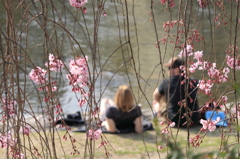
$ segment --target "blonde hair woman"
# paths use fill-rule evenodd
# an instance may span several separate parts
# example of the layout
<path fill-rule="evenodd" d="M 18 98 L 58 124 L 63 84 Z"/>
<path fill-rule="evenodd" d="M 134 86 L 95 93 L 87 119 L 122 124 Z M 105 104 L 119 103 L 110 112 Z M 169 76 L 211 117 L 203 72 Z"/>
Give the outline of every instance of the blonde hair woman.
<path fill-rule="evenodd" d="M 129 87 L 125 85 L 121 85 L 116 93 L 115 97 L 114 98 L 114 102 L 110 99 L 105 98 L 101 100 L 100 115 L 103 121 L 102 126 L 105 126 L 108 131 L 111 132 L 126 132 L 132 129 L 136 131 L 134 132 L 141 133 L 143 129 L 142 124 L 142 113 L 140 107 L 135 104 L 134 99 L 132 92 L 129 88 Z"/>

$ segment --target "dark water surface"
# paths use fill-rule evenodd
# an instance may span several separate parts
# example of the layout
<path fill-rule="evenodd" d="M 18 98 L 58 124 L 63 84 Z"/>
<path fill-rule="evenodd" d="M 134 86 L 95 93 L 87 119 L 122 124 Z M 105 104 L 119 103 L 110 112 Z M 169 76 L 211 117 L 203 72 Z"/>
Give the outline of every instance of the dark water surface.
<path fill-rule="evenodd" d="M 26 29 L 21 32 L 22 27 L 29 22 L 32 17 L 20 16 L 24 13 L 20 9 L 16 11 L 20 14 L 15 14 L 15 24 L 18 28 L 18 34 L 20 38 L 18 42 L 24 48 L 32 62 L 27 61 L 27 72 L 24 72 L 21 77 L 26 79 L 27 83 L 20 81 L 23 87 L 30 93 L 28 97 L 31 105 L 36 110 L 44 105 L 42 100 L 43 94 L 40 93 L 40 97 L 36 92 L 32 92 L 35 86 L 26 76 L 30 70 L 36 66 L 44 68 L 44 64 L 47 59 L 46 52 L 57 54 L 68 64 L 69 60 L 78 55 L 83 53 L 89 57 L 89 64 L 90 70 L 96 68 L 97 72 L 101 72 L 101 76 L 97 80 L 95 84 L 95 96 L 97 101 L 101 96 L 106 97 L 113 98 L 118 86 L 122 84 L 126 84 L 131 86 L 138 103 L 141 103 L 144 108 L 148 108 L 152 101 L 152 93 L 162 80 L 163 74 L 166 76 L 165 72 L 161 71 L 159 51 L 154 45 L 157 40 L 156 34 L 160 40 L 164 33 L 163 23 L 169 20 L 169 12 L 165 10 L 165 5 L 161 5 L 159 1 L 153 5 L 154 14 L 156 22 L 157 34 L 154 28 L 154 23 L 150 21 L 151 17 L 150 10 L 151 3 L 143 0 L 136 3 L 128 2 L 129 25 L 127 25 L 126 18 L 121 11 L 124 10 L 124 15 L 127 14 L 124 5 L 107 1 L 104 8 L 108 17 L 101 17 L 98 35 L 98 41 L 97 56 L 93 57 L 92 45 L 89 41 L 93 41 L 94 27 L 94 23 L 93 14 L 90 3 L 87 4 L 88 13 L 82 17 L 81 13 L 69 5 L 67 1 L 65 2 L 57 1 L 55 5 L 58 12 L 54 12 L 54 17 L 50 6 L 48 9 L 49 18 L 63 26 L 58 25 L 49 21 L 46 26 L 49 34 L 55 43 L 47 47 L 42 45 L 44 38 L 44 32 L 37 21 L 42 21 L 41 16 L 35 20 L 31 21 Z M 196 44 L 195 50 L 204 50 L 204 58 L 210 58 L 210 61 L 215 61 L 219 67 L 224 64 L 225 56 L 225 51 L 228 45 L 226 41 L 226 35 L 222 29 L 216 29 L 214 42 L 216 47 L 212 50 L 212 42 L 210 37 L 211 29 L 208 19 L 201 19 L 202 13 L 196 2 L 193 8 L 194 16 L 198 17 L 200 24 L 193 22 L 192 28 L 199 29 L 202 34 L 205 38 L 205 42 L 200 44 Z M 73 112 L 79 110 L 77 102 L 79 95 L 72 92 L 65 78 L 66 71 L 60 73 L 52 74 L 53 78 L 59 79 L 59 92 L 58 97 L 63 106 L 64 112 Z M 165 63 L 172 55 L 177 56 L 181 50 L 177 49 L 173 52 L 174 44 L 161 45 L 161 57 Z M 134 61 L 127 62 L 126 66 L 122 65 L 125 61 L 129 60 L 131 51 L 129 47 L 123 47 L 118 49 L 121 45 L 126 42 L 127 32 L 128 28 L 130 32 L 131 42 L 131 47 Z M 217 92 L 213 92 L 213 96 L 217 97 L 230 85 L 229 82 L 220 86 Z M 199 94 L 199 99 L 200 105 L 204 104 L 209 98 L 209 96 Z M 197 72 L 193 76 L 200 79 L 207 73 Z M 1 25 L 5 23 L 4 9 L 1 9 L 2 16 L 0 18 Z M 172 20 L 177 19 L 178 14 L 177 10 L 172 12 Z M 36 14 L 38 13 L 33 4 L 30 8 L 31 13 Z M 67 34 L 66 30 L 71 33 L 72 37 Z M 94 73 L 91 71 L 92 77 L 96 77 Z M 36 2 L 36 8 L 41 7 Z M 61 17 L 62 22 L 58 19 Z M 54 38 L 58 39 L 55 42 Z"/>

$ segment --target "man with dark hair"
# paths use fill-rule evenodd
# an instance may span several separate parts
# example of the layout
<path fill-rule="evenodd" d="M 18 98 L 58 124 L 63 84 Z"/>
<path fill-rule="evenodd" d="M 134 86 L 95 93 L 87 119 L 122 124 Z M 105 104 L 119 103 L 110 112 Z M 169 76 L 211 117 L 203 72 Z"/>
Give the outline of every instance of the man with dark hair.
<path fill-rule="evenodd" d="M 159 116 L 163 116 L 164 112 L 163 113 L 164 108 L 162 108 L 161 102 L 162 98 L 166 98 L 166 118 L 173 122 L 175 122 L 176 126 L 185 126 L 189 125 L 189 126 L 198 124 L 200 116 L 198 110 L 197 91 L 197 87 L 198 81 L 194 79 L 187 79 L 183 76 L 181 76 L 182 71 L 179 66 L 183 65 L 184 67 L 184 61 L 181 59 L 177 57 L 173 57 L 166 63 L 162 66 L 168 67 L 169 79 L 165 79 L 159 86 L 160 87 L 156 88 L 153 94 L 153 100 L 154 98 L 153 105 L 155 110 L 158 114 Z"/>

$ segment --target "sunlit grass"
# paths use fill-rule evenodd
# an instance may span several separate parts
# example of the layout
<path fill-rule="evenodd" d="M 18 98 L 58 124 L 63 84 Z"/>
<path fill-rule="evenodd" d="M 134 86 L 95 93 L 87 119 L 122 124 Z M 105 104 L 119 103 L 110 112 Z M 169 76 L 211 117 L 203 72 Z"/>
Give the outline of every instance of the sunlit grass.
<path fill-rule="evenodd" d="M 151 131 L 147 131 L 142 134 L 131 133 L 127 134 L 103 134 L 103 139 L 107 139 L 110 143 L 106 145 L 106 148 L 109 153 L 110 158 L 143 158 L 149 156 L 152 158 L 159 158 L 158 153 L 164 158 L 172 151 L 166 145 L 166 143 L 161 136 L 157 136 L 155 130 Z M 188 147 L 188 139 L 187 141 L 188 132 L 186 128 L 184 129 L 171 128 L 171 131 L 175 139 L 176 135 L 174 135 L 178 132 L 177 140 L 176 138 L 174 141 L 170 134 L 162 136 L 168 140 L 168 141 L 175 142 L 177 147 L 185 154 L 187 149 L 196 154 L 203 152 L 209 152 L 219 150 L 223 146 L 220 135 L 223 129 L 218 129 L 213 132 L 210 132 L 205 135 L 203 141 L 198 148 Z M 57 158 L 83 158 L 84 156 L 85 148 L 87 146 L 86 152 L 89 154 L 89 145 L 86 144 L 86 133 L 76 133 L 70 132 L 71 136 L 76 139 L 76 143 L 74 143 L 81 155 L 70 155 L 73 150 L 71 142 L 68 138 L 65 142 L 62 138 L 66 131 L 59 131 L 55 136 L 55 147 L 57 154 Z M 46 158 L 49 147 L 43 147 L 41 143 L 40 136 L 45 135 L 42 133 L 30 133 L 28 137 L 24 136 L 25 143 L 26 149 L 30 148 L 28 143 L 30 138 L 32 143 L 30 151 L 34 152 L 33 149 L 33 145 L 37 148 L 42 158 Z M 94 152 L 94 156 L 97 158 L 106 158 L 106 151 L 104 147 L 99 147 L 101 140 L 101 138 L 93 143 L 96 146 L 93 148 Z M 232 135 L 226 134 L 224 140 L 228 139 L 227 144 L 231 144 L 236 142 L 236 138 Z M 201 127 L 197 127 L 189 129 L 190 138 L 195 136 L 199 131 Z M 52 152 L 52 142 L 50 136 L 51 133 L 48 132 L 48 143 Z M 28 158 L 33 158 L 29 151 L 26 152 Z M 1 149 L 0 153 L 6 154 L 6 149 Z M 160 150 L 156 148 L 158 145 L 162 145 L 163 149 Z M 85 156 L 87 159 L 90 156 Z M 163 127 L 161 125 L 160 129 Z M 203 134 L 201 132 L 200 136 Z"/>

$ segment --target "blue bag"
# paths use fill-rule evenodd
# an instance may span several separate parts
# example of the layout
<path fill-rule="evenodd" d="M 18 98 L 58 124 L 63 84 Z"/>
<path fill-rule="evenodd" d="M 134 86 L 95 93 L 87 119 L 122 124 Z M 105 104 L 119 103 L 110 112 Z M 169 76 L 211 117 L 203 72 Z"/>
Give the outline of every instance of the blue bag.
<path fill-rule="evenodd" d="M 224 112 L 222 111 L 206 111 L 205 114 L 205 116 L 208 121 L 209 118 L 212 122 L 213 121 L 217 120 L 217 117 L 220 117 L 221 121 L 216 124 L 216 126 L 224 126 L 224 127 L 228 126 L 228 124 L 226 120 L 226 116 Z"/>

